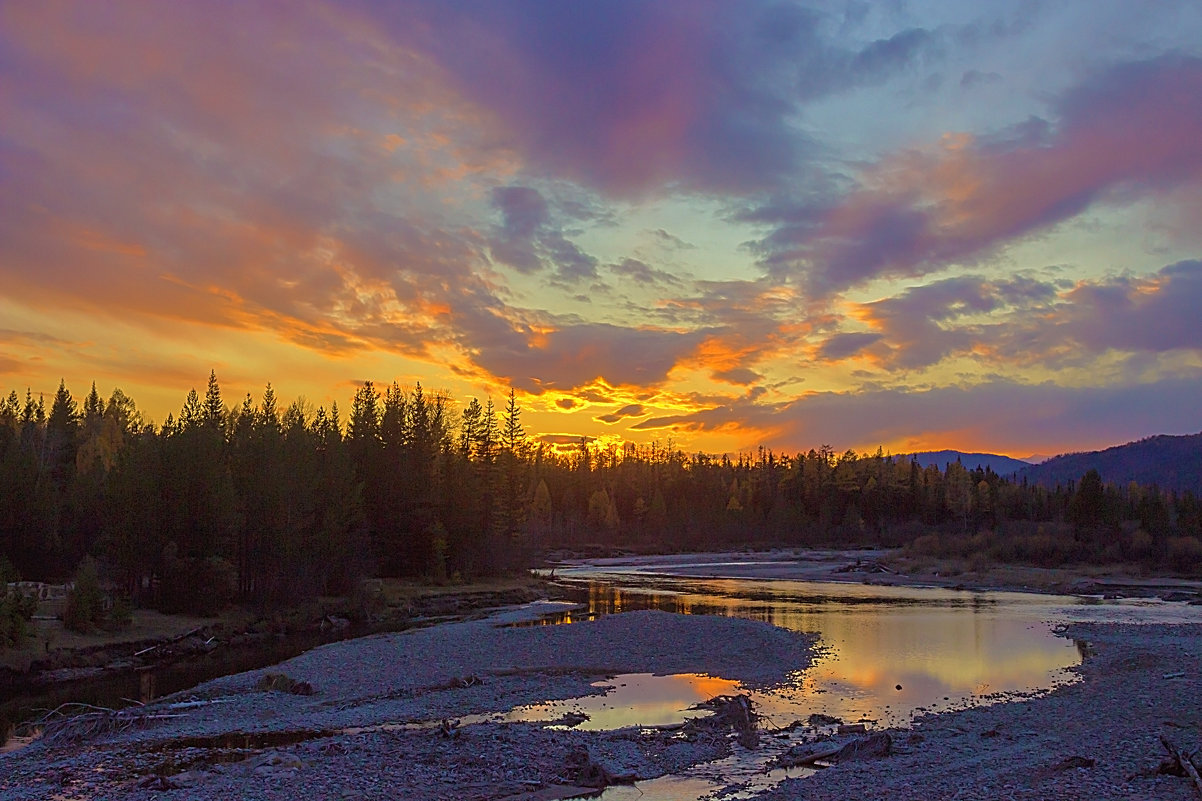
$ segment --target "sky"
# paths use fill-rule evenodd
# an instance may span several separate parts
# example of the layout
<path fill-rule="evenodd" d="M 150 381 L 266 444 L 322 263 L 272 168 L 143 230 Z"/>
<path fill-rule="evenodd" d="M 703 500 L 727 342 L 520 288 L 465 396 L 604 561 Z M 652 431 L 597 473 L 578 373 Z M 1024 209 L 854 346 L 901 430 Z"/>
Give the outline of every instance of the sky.
<path fill-rule="evenodd" d="M 344 408 L 364 380 L 503 402 L 513 388 L 527 429 L 550 442 L 665 442 L 688 451 L 937 449 L 1047 455 L 1202 429 L 1202 7 L 1197 1 L 842 2 L 478 0 L 188 3 L 0 0 L 0 392 L 52 396 L 62 380 L 76 397 L 119 387 L 159 424 L 215 371 L 229 404 L 272 383 L 278 398 Z"/>

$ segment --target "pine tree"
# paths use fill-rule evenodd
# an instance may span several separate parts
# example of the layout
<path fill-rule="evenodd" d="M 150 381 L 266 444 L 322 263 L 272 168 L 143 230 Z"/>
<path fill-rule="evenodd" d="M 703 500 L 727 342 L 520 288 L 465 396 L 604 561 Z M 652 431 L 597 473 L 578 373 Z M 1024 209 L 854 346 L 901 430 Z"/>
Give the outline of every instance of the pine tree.
<path fill-rule="evenodd" d="M 484 412 L 477 398 L 472 398 L 461 415 L 461 422 L 459 444 L 459 450 L 463 459 L 470 459 L 475 453 L 477 444 L 480 434 L 481 419 Z"/>
<path fill-rule="evenodd" d="M 87 435 L 94 435 L 99 429 L 104 412 L 104 404 L 97 390 L 95 382 L 93 382 L 89 393 L 84 400 L 83 408 L 82 423 L 84 431 Z"/>
<path fill-rule="evenodd" d="M 265 388 L 261 405 L 259 411 L 259 421 L 262 426 L 277 433 L 281 430 L 281 423 L 277 407 L 277 403 L 276 396 L 270 382 L 268 382 Z"/>
<path fill-rule="evenodd" d="M 192 388 L 187 395 L 179 417 L 179 427 L 184 430 L 192 429 L 202 424 L 204 420 L 204 411 L 195 388 Z"/>
<path fill-rule="evenodd" d="M 215 372 L 212 369 L 208 382 L 208 386 L 204 403 L 203 414 L 204 424 L 212 428 L 220 433 L 224 433 L 226 411 Z"/>
<path fill-rule="evenodd" d="M 386 447 L 396 450 L 405 447 L 409 432 L 408 428 L 407 401 L 404 392 L 395 381 L 385 391 L 382 414 L 380 423 L 381 429 L 381 437 Z"/>
<path fill-rule="evenodd" d="M 64 381 L 60 381 L 60 385 L 54 397 L 49 416 L 46 421 L 46 432 L 43 446 L 44 462 L 56 486 L 61 489 L 65 488 L 70 478 L 75 463 L 78 444 L 79 417 L 76 402 L 67 389 Z"/>
<path fill-rule="evenodd" d="M 364 382 L 363 386 L 357 391 L 353 399 L 351 415 L 348 423 L 347 436 L 348 440 L 357 443 L 376 442 L 380 441 L 380 423 L 379 394 L 370 380 Z"/>
<path fill-rule="evenodd" d="M 525 433 L 520 421 L 521 410 L 516 401 L 515 391 L 511 389 L 507 405 L 503 414 L 500 443 L 501 453 L 502 495 L 500 509 L 502 516 L 502 529 L 514 538 L 525 521 L 525 514 L 523 470 L 523 453 L 525 442 Z"/>

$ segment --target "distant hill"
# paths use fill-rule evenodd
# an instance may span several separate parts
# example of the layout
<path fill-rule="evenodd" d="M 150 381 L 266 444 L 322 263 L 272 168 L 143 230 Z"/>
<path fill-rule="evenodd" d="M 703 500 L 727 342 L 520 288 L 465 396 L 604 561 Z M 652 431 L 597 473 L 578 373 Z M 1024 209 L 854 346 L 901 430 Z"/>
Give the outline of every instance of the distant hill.
<path fill-rule="evenodd" d="M 1028 462 L 1001 455 L 980 453 L 968 453 L 951 450 L 938 451 L 914 453 L 903 456 L 906 461 L 916 459 L 921 466 L 926 467 L 933 465 L 942 470 L 949 463 L 959 461 L 965 468 L 972 470 L 978 467 L 991 469 L 1002 477 L 1033 466 Z"/>
<path fill-rule="evenodd" d="M 1099 451 L 1061 455 L 1040 464 L 1022 468 L 1018 478 L 1026 478 L 1029 482 L 1049 487 L 1076 482 L 1090 469 L 1096 469 L 1104 482 L 1121 486 L 1133 481 L 1144 485 L 1157 484 L 1161 489 L 1181 491 L 1189 490 L 1202 495 L 1202 433 L 1192 435 L 1178 436 L 1160 435 Z"/>

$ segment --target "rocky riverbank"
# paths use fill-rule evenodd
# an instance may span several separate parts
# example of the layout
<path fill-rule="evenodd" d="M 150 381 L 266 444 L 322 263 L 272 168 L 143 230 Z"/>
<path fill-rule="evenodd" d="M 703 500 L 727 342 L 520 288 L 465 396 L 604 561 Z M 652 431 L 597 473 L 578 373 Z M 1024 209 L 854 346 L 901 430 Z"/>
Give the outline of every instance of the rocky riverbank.
<path fill-rule="evenodd" d="M 747 688 L 770 688 L 794 680 L 816 651 L 813 637 L 746 620 L 631 611 L 567 626 L 509 627 L 562 606 L 545 602 L 493 617 L 331 643 L 270 668 L 220 678 L 147 707 L 78 719 L 18 752 L 0 756 L 0 797 L 22 800 L 57 796 L 109 799 L 162 798 L 376 798 L 548 801 L 595 791 L 600 785 L 645 779 L 740 754 L 755 739 L 723 716 L 682 725 L 591 731 L 501 720 L 515 707 L 600 693 L 597 680 L 626 673 L 698 673 L 739 681 Z M 760 799 L 959 799 L 1195 799 L 1190 779 L 1161 772 L 1162 736 L 1187 751 L 1202 746 L 1202 625 L 1089 623 L 1060 630 L 1086 653 L 1078 681 L 1041 696 L 1015 695 L 986 706 L 918 718 L 911 728 L 891 730 L 891 755 L 843 763 L 762 791 L 766 781 L 750 780 Z M 831 750 L 860 735 L 796 730 L 780 741 L 764 731 L 756 754 L 783 753 L 802 761 L 809 750 Z M 849 563 L 837 556 L 823 568 L 832 573 Z M 722 785 L 750 781 L 727 772 Z M 570 726 L 577 716 L 561 716 L 557 723 Z M 746 570 L 767 569 L 748 558 Z M 702 774 L 726 770 L 706 763 Z"/>
<path fill-rule="evenodd" d="M 1196 801 L 1199 792 L 1187 778 L 1157 772 L 1167 754 L 1161 735 L 1188 751 L 1202 747 L 1202 625 L 1141 625 L 1083 624 L 1066 627 L 1063 635 L 1087 642 L 1088 656 L 1078 669 L 1083 680 L 1039 697 L 1013 699 L 1004 703 L 918 718 L 911 729 L 891 732 L 899 748 L 888 758 L 835 766 L 807 779 L 790 779 L 763 797 L 764 801 L 845 801 L 850 798 L 931 801 L 935 799 L 1041 801 L 1108 801 L 1120 799 L 1158 799 L 1162 801 Z"/>
<path fill-rule="evenodd" d="M 728 754 L 733 744 L 725 723 L 656 730 L 561 731 L 541 725 L 502 723 L 486 720 L 456 726 L 464 716 L 503 712 L 516 706 L 601 692 L 594 682 L 622 673 L 706 673 L 739 680 L 747 686 L 769 686 L 808 664 L 814 638 L 752 621 L 635 611 L 572 626 L 521 628 L 497 625 L 507 619 L 479 620 L 356 639 L 317 648 L 270 670 L 312 687 L 312 695 L 269 690 L 262 670 L 219 679 L 126 716 L 55 733 L 1 759 L 0 796 L 12 799 L 44 798 L 54 793 L 109 799 L 144 798 L 149 788 L 161 791 L 164 798 L 337 798 L 476 799 L 565 797 L 563 787 L 656 776 Z"/>

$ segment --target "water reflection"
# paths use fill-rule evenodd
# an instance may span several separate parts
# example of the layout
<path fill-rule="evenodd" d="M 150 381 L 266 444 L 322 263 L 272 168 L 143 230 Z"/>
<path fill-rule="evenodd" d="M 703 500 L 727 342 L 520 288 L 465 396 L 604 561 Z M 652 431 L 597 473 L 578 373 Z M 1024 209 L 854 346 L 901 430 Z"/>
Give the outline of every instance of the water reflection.
<path fill-rule="evenodd" d="M 605 694 L 519 707 L 494 720 L 509 722 L 538 722 L 559 720 L 567 713 L 578 713 L 589 716 L 584 721 L 567 725 L 580 730 L 601 731 L 634 726 L 656 727 L 679 723 L 686 719 L 707 716 L 708 712 L 693 707 L 716 696 L 736 694 L 741 688 L 737 681 L 700 674 L 655 675 L 651 674 L 624 674 L 594 685 Z"/>
<path fill-rule="evenodd" d="M 563 614 L 560 622 L 631 610 L 654 609 L 687 614 L 712 614 L 759 620 L 798 631 L 819 633 L 822 654 L 807 671 L 800 664 L 784 687 L 761 699 L 763 713 L 784 726 L 787 716 L 818 711 L 848 720 L 879 721 L 882 725 L 907 723 L 916 713 L 969 703 L 996 693 L 1043 690 L 1072 677 L 1064 670 L 1080 663 L 1081 655 L 1073 642 L 1053 635 L 1048 619 L 1058 600 L 1018 593 L 978 593 L 940 589 L 870 586 L 829 582 L 753 581 L 738 579 L 707 580 L 608 576 L 578 580 L 587 590 L 587 611 Z"/>

